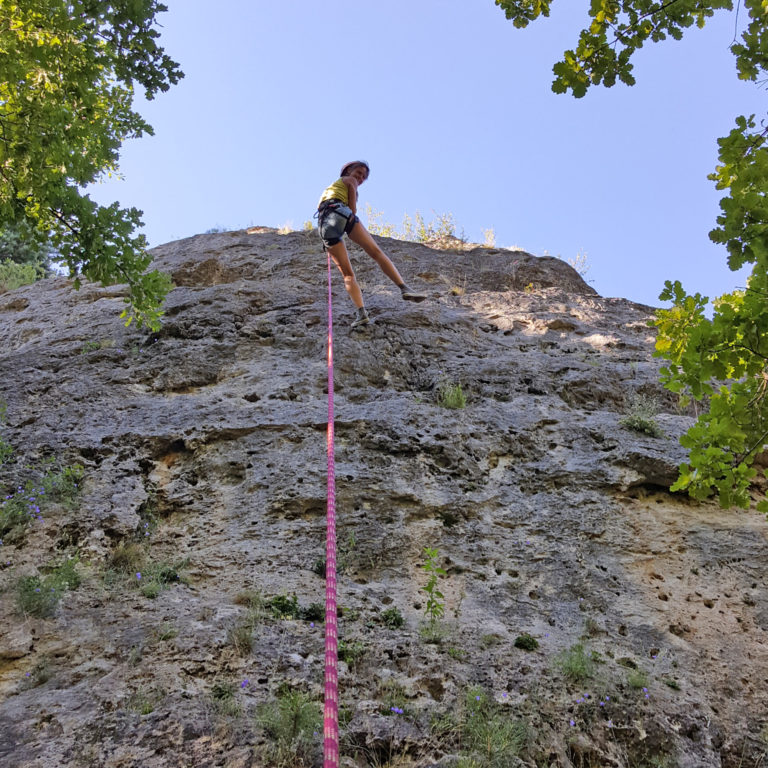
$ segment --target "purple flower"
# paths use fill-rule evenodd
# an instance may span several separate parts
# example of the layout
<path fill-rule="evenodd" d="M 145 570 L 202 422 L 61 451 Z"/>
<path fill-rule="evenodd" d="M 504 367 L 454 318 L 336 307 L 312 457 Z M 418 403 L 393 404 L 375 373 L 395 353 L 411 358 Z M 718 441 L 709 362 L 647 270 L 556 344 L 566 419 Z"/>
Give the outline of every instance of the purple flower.
<path fill-rule="evenodd" d="M 570 726 L 575 726 L 575 722 L 572 718 L 570 721 Z"/>
<path fill-rule="evenodd" d="M 243 689 L 247 687 L 249 683 L 249 681 L 250 680 L 246 679 L 241 683 L 241 688 L 243 688 Z"/>
<path fill-rule="evenodd" d="M 137 580 L 141 580 L 142 576 L 143 575 L 139 572 L 138 571 L 136 575 L 137 579 Z"/>

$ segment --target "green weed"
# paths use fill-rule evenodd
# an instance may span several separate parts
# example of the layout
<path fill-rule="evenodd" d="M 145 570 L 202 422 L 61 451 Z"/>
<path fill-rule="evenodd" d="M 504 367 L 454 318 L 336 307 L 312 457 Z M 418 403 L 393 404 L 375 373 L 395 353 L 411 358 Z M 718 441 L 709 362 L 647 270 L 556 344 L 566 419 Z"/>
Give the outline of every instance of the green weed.
<path fill-rule="evenodd" d="M 642 395 L 634 395 L 628 404 L 626 416 L 619 420 L 619 424 L 631 430 L 658 438 L 665 434 L 656 420 L 658 413 L 658 405 L 656 399 Z"/>
<path fill-rule="evenodd" d="M 591 655 L 587 653 L 583 644 L 577 643 L 567 650 L 563 652 L 556 657 L 556 664 L 567 679 L 572 682 L 580 682 L 589 679 L 594 673 L 595 667 L 595 663 Z"/>
<path fill-rule="evenodd" d="M 82 345 L 80 352 L 81 355 L 85 355 L 93 351 L 97 351 L 103 349 L 112 348 L 116 345 L 113 339 L 103 339 L 101 340 L 87 341 Z"/>
<path fill-rule="evenodd" d="M 282 690 L 276 699 L 260 708 L 257 718 L 258 723 L 272 742 L 267 748 L 268 756 L 272 763 L 278 766 L 311 765 L 315 744 L 319 744 L 319 738 L 314 734 L 322 732 L 322 718 L 319 705 L 303 693 L 298 691 Z"/>
<path fill-rule="evenodd" d="M 28 480 L 23 487 L 19 486 L 14 493 L 7 495 L 0 505 L 0 538 L 12 532 L 15 539 L 23 538 L 26 527 L 35 519 L 42 520 L 44 512 L 50 507 L 51 503 L 58 503 L 70 509 L 78 496 L 83 475 L 83 467 L 75 464 L 70 466 L 51 468 L 36 480 Z"/>
<path fill-rule="evenodd" d="M 68 590 L 73 590 L 80 586 L 81 578 L 76 569 L 77 558 L 66 560 L 60 565 L 52 569 L 50 573 L 44 576 L 32 576 L 22 577 L 16 584 L 16 606 L 22 614 L 43 618 L 50 617 L 54 612 L 64 593 Z"/>
<path fill-rule="evenodd" d="M 397 629 L 404 626 L 405 621 L 400 610 L 396 607 L 391 607 L 381 612 L 381 620 L 385 626 L 391 629 Z"/>
<path fill-rule="evenodd" d="M 307 621 L 321 621 L 324 619 L 325 609 L 323 605 L 319 603 L 313 603 L 306 607 L 301 606 L 295 593 L 290 596 L 284 594 L 273 597 L 266 601 L 265 606 L 271 613 L 274 618 L 281 619 L 297 619 Z"/>
<path fill-rule="evenodd" d="M 227 637 L 228 643 L 233 646 L 236 652 L 239 656 L 246 656 L 251 654 L 253 649 L 254 639 L 253 633 L 254 625 L 248 618 L 239 622 L 228 630 Z"/>
<path fill-rule="evenodd" d="M 47 657 L 43 657 L 30 671 L 26 673 L 24 678 L 21 683 L 21 689 L 26 690 L 34 688 L 44 684 L 53 676 L 53 672 L 50 661 Z"/>
<path fill-rule="evenodd" d="M 627 678 L 627 682 L 633 689 L 642 689 L 647 688 L 648 682 L 648 675 L 643 669 L 636 669 L 629 672 Z"/>
<path fill-rule="evenodd" d="M 157 637 L 159 641 L 164 642 L 173 639 L 178 636 L 178 630 L 169 622 L 164 622 L 157 631 Z"/>
<path fill-rule="evenodd" d="M 14 450 L 10 443 L 9 444 L 0 433 L 0 466 L 10 459 L 13 454 Z M 6 422 L 7 406 L 5 402 L 0 401 L 0 427 L 4 426 Z"/>
<path fill-rule="evenodd" d="M 367 646 L 361 641 L 357 640 L 348 642 L 344 640 L 340 640 L 338 644 L 338 658 L 353 668 L 357 666 L 367 652 Z"/>
<path fill-rule="evenodd" d="M 443 593 L 438 589 L 438 578 L 446 575 L 446 571 L 439 566 L 438 561 L 439 554 L 437 548 L 424 547 L 425 561 L 421 568 L 428 574 L 428 579 L 427 584 L 420 590 L 427 594 L 427 602 L 425 608 L 425 614 L 430 624 L 433 624 L 444 616 L 445 608 L 445 602 Z"/>
<path fill-rule="evenodd" d="M 453 384 L 445 382 L 438 387 L 437 394 L 437 403 L 442 407 L 449 409 L 461 409 L 466 408 L 467 400 L 460 383 Z"/>
<path fill-rule="evenodd" d="M 399 683 L 391 679 L 383 681 L 379 686 L 376 697 L 382 702 L 379 712 L 384 715 L 400 714 L 404 712 L 407 706 L 407 696 L 405 688 Z"/>
<path fill-rule="evenodd" d="M 186 560 L 173 564 L 163 561 L 145 563 L 142 571 L 136 573 L 136 584 L 143 595 L 151 599 L 156 598 L 164 589 L 173 584 L 184 583 L 185 580 L 180 571 L 188 564 Z"/>
<path fill-rule="evenodd" d="M 515 647 L 527 651 L 533 651 L 539 647 L 538 641 L 531 635 L 526 632 L 515 638 L 514 645 Z"/>
<path fill-rule="evenodd" d="M 477 768 L 503 768 L 511 764 L 514 758 L 521 754 L 528 740 L 528 727 L 523 721 L 513 719 L 480 688 L 475 686 L 466 693 L 464 711 L 461 726 L 462 746 L 462 758 L 467 766 L 477 766 Z"/>
<path fill-rule="evenodd" d="M 426 621 L 419 626 L 419 634 L 421 639 L 426 643 L 436 645 L 443 645 L 447 639 L 451 638 L 451 629 L 448 624 L 442 621 L 436 620 L 434 621 Z"/>
<path fill-rule="evenodd" d="M 239 717 L 242 713 L 242 706 L 235 696 L 236 688 L 235 683 L 226 682 L 219 680 L 215 680 L 210 695 L 213 710 L 218 714 L 227 717 Z"/>
<path fill-rule="evenodd" d="M 141 687 L 129 696 L 126 702 L 126 709 L 141 715 L 147 715 L 152 713 L 165 696 L 165 693 L 156 689 L 148 689 Z"/>

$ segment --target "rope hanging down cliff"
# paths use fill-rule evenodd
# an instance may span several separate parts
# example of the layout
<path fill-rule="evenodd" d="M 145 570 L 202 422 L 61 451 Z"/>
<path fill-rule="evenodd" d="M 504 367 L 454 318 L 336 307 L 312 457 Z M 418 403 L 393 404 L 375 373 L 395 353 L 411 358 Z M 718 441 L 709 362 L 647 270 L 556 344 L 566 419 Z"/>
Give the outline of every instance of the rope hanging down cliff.
<path fill-rule="evenodd" d="M 326 548 L 325 643 L 325 689 L 324 712 L 324 768 L 339 768 L 338 687 L 338 643 L 337 620 L 335 486 L 334 427 L 333 349 L 332 297 L 331 284 L 331 257 L 328 251 L 328 340 L 327 344 L 328 376 L 327 470 L 327 525 Z"/>

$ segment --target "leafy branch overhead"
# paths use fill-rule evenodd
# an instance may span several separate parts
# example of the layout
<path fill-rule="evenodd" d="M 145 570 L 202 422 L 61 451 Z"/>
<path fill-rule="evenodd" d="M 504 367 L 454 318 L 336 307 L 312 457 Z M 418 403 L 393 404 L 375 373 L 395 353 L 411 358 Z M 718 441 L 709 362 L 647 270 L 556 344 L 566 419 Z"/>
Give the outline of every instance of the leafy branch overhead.
<path fill-rule="evenodd" d="M 168 8 L 154 0 L 27 0 L 3 3 L 0 12 L 0 224 L 4 228 L 21 227 L 40 243 L 49 242 L 55 249 L 54 260 L 67 267 L 79 288 L 81 276 L 104 284 L 125 283 L 130 287 L 129 307 L 124 314 L 156 326 L 159 319 L 159 307 L 171 284 L 167 276 L 147 270 L 150 264 L 145 237 L 135 232 L 141 225 L 141 212 L 134 208 L 122 209 L 118 204 L 99 206 L 83 191 L 86 186 L 118 170 L 119 150 L 124 140 L 152 133 L 152 128 L 131 108 L 137 85 L 150 99 L 179 81 L 183 74 L 158 44 L 155 16 Z"/>
<path fill-rule="evenodd" d="M 660 299 L 672 302 L 672 308 L 658 311 L 656 323 L 658 330 L 656 354 L 670 362 L 662 371 L 662 381 L 668 389 L 708 405 L 696 423 L 680 441 L 689 451 L 688 463 L 682 466 L 674 490 L 686 489 L 698 499 L 717 492 L 721 505 L 750 507 L 750 486 L 756 475 L 755 462 L 768 442 L 768 165 L 768 126 L 753 115 L 737 117 L 733 131 L 718 140 L 720 162 L 710 177 L 725 194 L 720 203 L 721 211 L 709 238 L 727 248 L 730 269 L 753 266 L 745 288 L 716 298 L 711 319 L 705 313 L 709 298 L 687 294 L 680 283 L 668 281 Z M 701 27 L 718 11 L 733 11 L 737 28 L 731 47 L 739 79 L 763 83 L 768 71 L 768 3 L 761 0 L 633 0 L 592 0 L 585 28 L 580 31 L 577 44 L 554 65 L 553 91 L 582 97 L 592 85 L 612 86 L 618 81 L 634 84 L 632 57 L 646 42 L 660 42 L 670 37 L 678 41 L 690 27 Z M 541 16 L 549 16 L 554 0 L 495 0 L 517 27 L 524 27 Z M 768 512 L 768 501 L 762 499 L 757 508 Z"/>

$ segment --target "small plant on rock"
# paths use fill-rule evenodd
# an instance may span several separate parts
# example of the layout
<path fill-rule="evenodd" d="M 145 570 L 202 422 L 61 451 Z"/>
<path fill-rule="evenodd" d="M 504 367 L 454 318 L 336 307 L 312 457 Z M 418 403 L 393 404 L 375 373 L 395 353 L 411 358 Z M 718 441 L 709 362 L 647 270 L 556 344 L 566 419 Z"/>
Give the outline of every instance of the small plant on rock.
<path fill-rule="evenodd" d="M 356 667 L 365 655 L 367 651 L 367 646 L 360 640 L 350 641 L 340 640 L 338 644 L 338 656 L 339 660 L 343 661 L 351 667 Z"/>
<path fill-rule="evenodd" d="M 30 671 L 26 673 L 24 678 L 21 683 L 20 688 L 26 690 L 40 686 L 47 682 L 53 675 L 53 671 L 49 657 L 43 657 Z"/>
<path fill-rule="evenodd" d="M 539 645 L 538 641 L 531 635 L 527 633 L 523 633 L 515 639 L 514 644 L 515 647 L 523 650 L 530 651 L 536 650 Z"/>
<path fill-rule="evenodd" d="M 234 683 L 219 680 L 215 680 L 210 693 L 210 698 L 213 710 L 218 714 L 227 717 L 239 717 L 242 713 L 242 708 L 235 695 L 236 691 L 236 687 Z"/>
<path fill-rule="evenodd" d="M 171 585 L 185 582 L 180 572 L 187 564 L 186 560 L 175 564 L 171 564 L 163 561 L 159 562 L 149 562 L 145 564 L 143 570 L 136 573 L 136 584 L 143 595 L 151 599 L 155 599 L 165 589 Z"/>
<path fill-rule="evenodd" d="M 525 747 L 528 739 L 528 729 L 525 722 L 513 719 L 478 686 L 467 690 L 461 727 L 463 762 L 458 764 L 480 768 L 502 768 L 512 764 Z"/>
<path fill-rule="evenodd" d="M 421 590 L 427 594 L 427 602 L 425 608 L 425 614 L 430 624 L 433 624 L 443 617 L 445 612 L 445 602 L 443 593 L 438 588 L 438 578 L 446 575 L 446 571 L 439 566 L 439 556 L 437 548 L 424 547 L 424 552 L 426 560 L 422 566 L 423 570 L 428 574 L 428 580 L 426 585 Z"/>
<path fill-rule="evenodd" d="M 654 437 L 662 437 L 664 434 L 656 419 L 658 412 L 658 405 L 656 399 L 642 395 L 634 395 L 628 404 L 626 416 L 619 420 L 619 424 L 629 429 Z"/>
<path fill-rule="evenodd" d="M 7 442 L 4 437 L 0 433 L 0 467 L 13 456 L 13 448 L 10 443 Z M 5 426 L 6 418 L 7 407 L 5 402 L 0 401 L 0 427 Z"/>
<path fill-rule="evenodd" d="M 50 573 L 43 577 L 37 576 L 22 577 L 16 584 L 16 601 L 18 609 L 25 615 L 30 615 L 40 618 L 50 617 L 54 612 L 65 591 L 78 588 L 82 580 L 76 570 L 77 558 L 73 558 L 52 569 Z"/>
<path fill-rule="evenodd" d="M 385 626 L 391 629 L 397 629 L 404 626 L 405 621 L 400 610 L 396 607 L 391 607 L 381 612 L 381 619 Z"/>
<path fill-rule="evenodd" d="M 648 685 L 648 674 L 643 670 L 638 668 L 629 672 L 627 678 L 627 682 L 633 689 L 645 689 Z"/>
<path fill-rule="evenodd" d="M 570 648 L 558 655 L 555 662 L 568 680 L 575 683 L 583 681 L 590 678 L 594 673 L 595 663 L 591 655 L 586 652 L 584 645 L 580 643 L 576 643 Z"/>
<path fill-rule="evenodd" d="M 282 766 L 312 764 L 314 742 L 319 742 L 314 735 L 322 730 L 322 719 L 319 705 L 302 692 L 284 689 L 278 692 L 276 699 L 260 708 L 258 716 L 258 722 L 272 743 L 267 747 L 270 764 Z"/>
<path fill-rule="evenodd" d="M 467 403 L 466 397 L 459 382 L 455 384 L 445 382 L 438 387 L 437 394 L 437 403 L 442 407 L 449 409 L 459 410 L 465 408 Z"/>
<path fill-rule="evenodd" d="M 245 656 L 250 655 L 253 649 L 254 638 L 253 633 L 254 624 L 246 618 L 228 629 L 227 638 L 228 642 L 239 656 Z"/>

